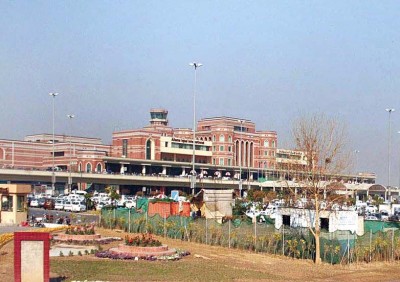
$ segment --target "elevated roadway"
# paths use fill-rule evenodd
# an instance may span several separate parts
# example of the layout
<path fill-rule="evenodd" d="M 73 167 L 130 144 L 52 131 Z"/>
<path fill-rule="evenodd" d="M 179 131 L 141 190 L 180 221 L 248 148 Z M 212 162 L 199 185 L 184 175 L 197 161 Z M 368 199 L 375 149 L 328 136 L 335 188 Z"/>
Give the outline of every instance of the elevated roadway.
<path fill-rule="evenodd" d="M 190 179 L 187 177 L 176 177 L 164 175 L 143 175 L 110 174 L 75 172 L 71 172 L 72 183 L 91 183 L 111 185 L 129 185 L 161 187 L 190 187 Z M 52 179 L 52 171 L 9 169 L 0 169 L 0 181 L 7 181 L 31 183 L 36 182 L 51 183 Z M 238 180 L 219 178 L 198 178 L 196 183 L 197 188 L 216 189 L 236 189 L 240 186 Z M 55 174 L 57 183 L 68 183 L 68 180 L 70 173 L 63 171 L 56 171 Z M 253 187 L 259 187 L 260 182 L 243 180 L 243 189 L 247 189 Z"/>

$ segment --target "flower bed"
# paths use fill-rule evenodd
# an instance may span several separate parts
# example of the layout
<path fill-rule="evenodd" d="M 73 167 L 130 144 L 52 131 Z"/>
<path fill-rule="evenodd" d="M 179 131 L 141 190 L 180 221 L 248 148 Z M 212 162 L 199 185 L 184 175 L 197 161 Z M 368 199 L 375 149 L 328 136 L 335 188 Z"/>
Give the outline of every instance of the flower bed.
<path fill-rule="evenodd" d="M 109 250 L 107 251 L 101 251 L 96 253 L 95 256 L 101 258 L 117 259 L 132 260 L 147 260 L 151 261 L 162 260 L 178 260 L 185 256 L 191 255 L 190 254 L 190 252 L 181 250 L 175 250 L 173 254 L 167 255 L 158 256 L 154 255 L 142 255 L 138 256 L 130 253 L 126 253 L 120 252 L 122 253 L 114 252 Z"/>
<path fill-rule="evenodd" d="M 107 244 L 112 241 L 119 240 L 123 240 L 118 237 L 103 237 L 99 234 L 95 234 L 94 225 L 77 225 L 75 226 L 70 226 L 66 229 L 65 234 L 59 234 L 53 237 L 53 242 L 63 242 L 71 244 L 86 245 L 96 243 L 103 244 Z"/>
<path fill-rule="evenodd" d="M 133 246 L 148 247 L 160 246 L 162 245 L 160 241 L 156 240 L 152 235 L 153 234 L 147 233 L 149 234 L 144 234 L 133 236 L 126 235 L 125 238 L 125 245 L 129 246 Z"/>
<path fill-rule="evenodd" d="M 96 253 L 96 256 L 101 258 L 122 259 L 133 259 L 158 260 L 162 259 L 175 260 L 179 259 L 184 256 L 190 253 L 183 251 L 178 251 L 175 249 L 169 249 L 167 245 L 162 245 L 162 243 L 154 238 L 151 234 L 139 234 L 141 235 L 128 236 L 130 235 L 125 236 L 125 244 L 121 244 L 116 248 L 112 248 L 107 251 L 101 252 Z"/>
<path fill-rule="evenodd" d="M 70 226 L 66 228 L 65 234 L 70 235 L 95 235 L 94 225 L 92 224 L 90 225 L 80 225 Z"/>
<path fill-rule="evenodd" d="M 52 238 L 52 242 L 55 243 L 65 243 L 73 245 L 82 245 L 101 244 L 108 244 L 114 241 L 118 241 L 122 240 L 121 238 L 117 237 L 102 237 L 97 239 L 91 240 L 85 240 L 87 239 L 81 240 L 75 240 L 71 239 L 67 240 L 62 240 L 57 237 L 59 236 L 55 236 Z"/>

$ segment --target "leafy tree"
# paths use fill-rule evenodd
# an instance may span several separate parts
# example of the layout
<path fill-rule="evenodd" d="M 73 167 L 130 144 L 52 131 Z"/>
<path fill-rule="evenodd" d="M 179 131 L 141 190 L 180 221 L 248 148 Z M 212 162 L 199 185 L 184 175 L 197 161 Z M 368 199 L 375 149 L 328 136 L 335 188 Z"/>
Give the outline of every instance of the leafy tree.
<path fill-rule="evenodd" d="M 246 210 L 246 204 L 247 204 L 243 199 L 237 198 L 236 200 L 235 198 L 235 203 L 232 209 L 232 214 L 235 216 L 240 216 L 244 214 L 245 214 Z"/>
<path fill-rule="evenodd" d="M 85 200 L 86 204 L 86 209 L 88 210 L 92 210 L 94 208 L 94 204 L 92 200 L 91 201 L 91 197 L 94 195 L 91 193 L 87 193 L 84 195 L 86 202 Z"/>
<path fill-rule="evenodd" d="M 108 193 L 110 198 L 112 202 L 112 205 L 114 205 L 115 200 L 116 200 L 120 199 L 120 195 L 117 193 L 116 188 L 116 187 L 112 185 L 112 186 L 105 187 L 107 188 L 105 189 L 107 193 Z"/>

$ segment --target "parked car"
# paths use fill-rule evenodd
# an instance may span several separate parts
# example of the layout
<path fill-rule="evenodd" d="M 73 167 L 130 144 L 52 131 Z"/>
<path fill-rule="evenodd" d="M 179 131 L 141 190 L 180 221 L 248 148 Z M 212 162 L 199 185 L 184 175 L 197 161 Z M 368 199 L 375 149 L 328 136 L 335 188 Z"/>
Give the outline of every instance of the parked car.
<path fill-rule="evenodd" d="M 378 221 L 379 220 L 378 217 L 377 217 L 373 215 L 368 215 L 370 216 L 367 216 L 366 215 L 365 220 Z"/>
<path fill-rule="evenodd" d="M 381 211 L 381 220 L 386 221 L 390 220 L 389 219 L 389 213 L 386 211 Z"/>
<path fill-rule="evenodd" d="M 136 208 L 136 201 L 130 200 L 126 200 L 128 201 L 124 201 L 126 202 L 124 203 L 126 208 Z"/>
<path fill-rule="evenodd" d="M 119 207 L 124 207 L 125 205 L 125 200 L 119 200 L 116 202 L 116 206 Z"/>
<path fill-rule="evenodd" d="M 44 209 L 48 209 L 50 210 L 54 209 L 55 204 L 53 199 L 45 199 L 45 201 L 43 207 Z"/>
<path fill-rule="evenodd" d="M 376 213 L 378 209 L 377 208 L 377 207 L 373 205 L 369 205 L 365 208 L 365 212 L 368 213 Z"/>
<path fill-rule="evenodd" d="M 70 201 L 65 201 L 64 204 L 64 210 L 67 211 L 72 211 L 72 202 Z"/>
<path fill-rule="evenodd" d="M 30 202 L 30 207 L 39 207 L 39 201 L 36 199 L 32 199 Z"/>
<path fill-rule="evenodd" d="M 39 207 L 43 207 L 45 202 L 45 198 L 42 198 L 38 199 L 38 201 Z"/>
<path fill-rule="evenodd" d="M 98 210 L 98 211 L 102 209 L 105 205 L 103 202 L 100 202 L 96 204 L 96 210 Z"/>
<path fill-rule="evenodd" d="M 391 216 L 390 216 L 388 220 L 391 221 L 396 221 L 396 222 L 400 220 L 400 219 L 399 215 L 393 215 Z"/>
<path fill-rule="evenodd" d="M 64 200 L 57 200 L 55 203 L 54 209 L 57 210 L 63 210 L 64 208 Z"/>
<path fill-rule="evenodd" d="M 86 211 L 86 206 L 84 202 L 82 201 L 83 202 L 75 201 L 77 202 L 72 202 L 71 211 L 79 212 L 84 211 Z"/>

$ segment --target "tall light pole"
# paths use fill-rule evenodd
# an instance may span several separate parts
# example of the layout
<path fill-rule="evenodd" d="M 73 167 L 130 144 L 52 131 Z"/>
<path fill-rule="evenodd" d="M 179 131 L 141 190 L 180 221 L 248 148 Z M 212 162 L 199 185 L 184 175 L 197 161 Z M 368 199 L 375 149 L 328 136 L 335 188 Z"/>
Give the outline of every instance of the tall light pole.
<path fill-rule="evenodd" d="M 244 120 L 239 120 L 240 124 L 240 136 L 239 153 L 239 189 L 240 197 L 242 197 L 242 142 L 243 124 Z"/>
<path fill-rule="evenodd" d="M 400 149 L 399 151 L 399 186 L 398 186 L 400 190 Z M 396 132 L 399 134 L 400 134 L 400 131 Z"/>
<path fill-rule="evenodd" d="M 390 156 L 391 152 L 391 113 L 395 111 L 395 109 L 393 108 L 386 108 L 388 109 L 384 109 L 389 113 L 389 119 L 388 136 L 388 177 L 387 186 L 389 190 L 389 195 L 391 195 L 390 190 L 390 184 L 391 170 L 390 172 L 391 166 L 391 160 Z"/>
<path fill-rule="evenodd" d="M 68 186 L 68 193 L 71 193 L 72 187 L 72 176 L 71 178 L 72 166 L 72 132 L 71 127 L 72 129 L 71 123 L 72 125 L 72 119 L 76 116 L 72 114 L 68 114 L 67 117 L 69 118 L 70 122 L 70 127 L 69 144 L 69 169 Z"/>
<path fill-rule="evenodd" d="M 360 151 L 358 150 L 354 150 L 356 162 L 355 163 L 355 169 L 356 179 L 356 183 L 358 183 L 358 179 L 357 175 L 358 171 L 357 173 L 358 167 L 358 153 L 360 153 Z"/>
<path fill-rule="evenodd" d="M 52 96 L 53 99 L 51 100 L 53 101 L 52 106 L 52 195 L 56 194 L 55 193 L 55 185 L 56 181 L 55 172 L 55 97 L 59 94 L 55 92 L 49 93 L 49 95 Z"/>
<path fill-rule="evenodd" d="M 196 96 L 197 76 L 197 68 L 201 67 L 202 65 L 203 64 L 194 62 L 189 64 L 190 66 L 194 67 L 194 78 L 193 99 L 193 149 L 192 162 L 191 181 L 191 185 L 192 193 L 194 196 L 195 192 L 196 182 L 195 159 L 195 148 L 196 128 Z"/>

